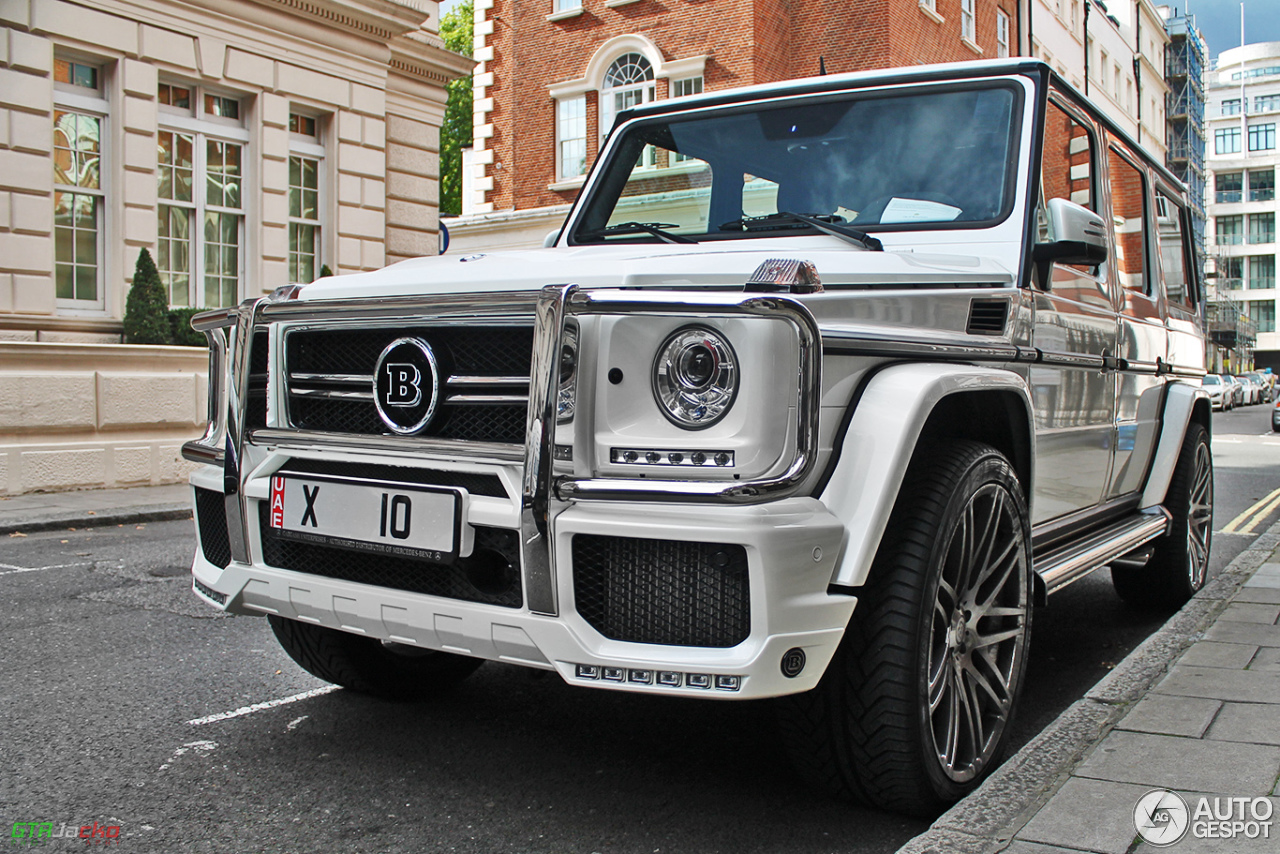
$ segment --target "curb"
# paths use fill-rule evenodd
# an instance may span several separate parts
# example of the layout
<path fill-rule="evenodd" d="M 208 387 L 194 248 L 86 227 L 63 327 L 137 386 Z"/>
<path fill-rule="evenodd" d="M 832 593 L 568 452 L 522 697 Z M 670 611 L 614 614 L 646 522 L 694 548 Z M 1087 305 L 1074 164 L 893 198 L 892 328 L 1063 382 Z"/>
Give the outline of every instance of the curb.
<path fill-rule="evenodd" d="M 155 504 L 143 505 L 117 510 L 98 510 L 91 516 L 85 511 L 74 511 L 52 512 L 30 516 L 20 521 L 0 519 L 0 536 L 18 532 L 29 533 L 72 527 L 83 528 L 185 519 L 193 518 L 190 504 Z"/>
<path fill-rule="evenodd" d="M 1003 848 L 1067 781 L 1085 756 L 1167 672 L 1185 650 L 1211 626 L 1243 585 L 1280 545 L 1280 522 L 1276 522 L 1239 554 L 1204 588 L 1059 717 L 998 768 L 981 786 L 937 819 L 929 829 L 899 848 L 897 854 L 982 854 Z"/>

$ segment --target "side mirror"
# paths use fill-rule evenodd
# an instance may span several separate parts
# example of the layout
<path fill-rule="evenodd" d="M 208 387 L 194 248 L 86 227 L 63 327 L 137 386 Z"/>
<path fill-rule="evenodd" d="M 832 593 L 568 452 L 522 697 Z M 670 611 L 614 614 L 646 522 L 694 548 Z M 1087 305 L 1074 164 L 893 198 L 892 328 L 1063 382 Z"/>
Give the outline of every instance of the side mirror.
<path fill-rule="evenodd" d="M 1108 256 L 1107 231 L 1102 217 L 1082 206 L 1062 198 L 1049 199 L 1047 204 L 1050 234 L 1055 238 L 1052 242 L 1036 244 L 1033 250 L 1033 260 L 1039 265 L 1046 267 L 1052 262 L 1095 266 L 1105 262 Z M 1042 275 L 1042 281 L 1047 282 L 1047 276 Z"/>
<path fill-rule="evenodd" d="M 555 246 L 561 233 L 561 229 L 556 229 L 547 233 L 544 238 L 542 244 L 542 248 L 551 248 Z"/>

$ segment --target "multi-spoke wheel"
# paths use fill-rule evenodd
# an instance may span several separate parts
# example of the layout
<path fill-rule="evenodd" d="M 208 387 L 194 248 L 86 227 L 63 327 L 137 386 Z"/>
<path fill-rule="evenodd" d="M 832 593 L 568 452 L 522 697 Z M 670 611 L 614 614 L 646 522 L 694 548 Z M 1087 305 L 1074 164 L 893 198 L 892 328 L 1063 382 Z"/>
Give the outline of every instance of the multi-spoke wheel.
<path fill-rule="evenodd" d="M 301 667 L 320 679 L 359 692 L 396 700 L 423 699 L 439 693 L 466 678 L 484 663 L 481 659 L 390 643 L 325 627 L 269 615 L 268 619 L 276 637 L 290 657 Z"/>
<path fill-rule="evenodd" d="M 1200 423 L 1189 424 L 1164 504 L 1172 517 L 1170 531 L 1155 542 L 1152 555 L 1145 565 L 1137 568 L 1113 566 L 1112 572 L 1113 583 L 1120 596 L 1132 605 L 1151 608 L 1179 607 L 1204 586 L 1208 567 L 1213 525 L 1213 465 L 1208 433 Z"/>
<path fill-rule="evenodd" d="M 928 653 L 928 703 L 932 744 L 941 770 L 955 783 L 969 783 L 989 765 L 1001 734 L 1008 721 L 1020 668 L 1026 653 L 1029 594 L 1023 523 L 1003 486 L 989 482 L 968 499 L 943 561 L 935 599 Z"/>
<path fill-rule="evenodd" d="M 933 813 L 972 790 L 997 763 L 1003 751 L 1025 671 L 1031 614 L 1030 534 L 1025 497 L 1011 464 L 993 448 L 973 442 L 957 440 L 913 461 L 842 645 L 816 690 L 784 701 L 783 724 L 799 766 L 839 793 L 884 808 L 919 814 Z"/>

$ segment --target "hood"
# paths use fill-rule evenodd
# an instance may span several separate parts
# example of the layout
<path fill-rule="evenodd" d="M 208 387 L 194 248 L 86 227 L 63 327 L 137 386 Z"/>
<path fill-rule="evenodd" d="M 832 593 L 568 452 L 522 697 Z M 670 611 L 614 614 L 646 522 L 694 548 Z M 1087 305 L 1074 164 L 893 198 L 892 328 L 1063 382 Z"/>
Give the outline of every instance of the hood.
<path fill-rule="evenodd" d="M 987 256 L 951 254 L 925 254 L 888 248 L 881 253 L 843 246 L 821 235 L 775 240 L 739 240 L 703 245 L 635 244 L 624 246 L 586 246 L 434 256 L 407 260 L 374 272 L 324 278 L 301 289 L 300 300 L 394 297 L 539 289 L 547 285 L 572 283 L 587 288 L 740 288 L 764 260 L 789 257 L 814 263 L 824 287 L 951 285 L 1008 285 L 1014 280 L 1009 270 Z"/>

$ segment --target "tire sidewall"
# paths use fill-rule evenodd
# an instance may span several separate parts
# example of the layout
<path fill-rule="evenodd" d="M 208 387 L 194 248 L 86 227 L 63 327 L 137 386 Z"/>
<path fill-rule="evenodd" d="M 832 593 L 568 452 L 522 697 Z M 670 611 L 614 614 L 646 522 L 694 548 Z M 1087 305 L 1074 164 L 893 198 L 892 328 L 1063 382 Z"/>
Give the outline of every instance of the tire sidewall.
<path fill-rule="evenodd" d="M 975 789 L 999 762 L 1005 749 L 1024 680 L 1028 655 L 1032 608 L 1031 601 L 1032 590 L 1029 515 L 1021 488 L 1012 467 L 998 452 L 991 450 L 973 461 L 957 481 L 942 513 L 938 536 L 929 554 L 928 573 L 918 613 L 916 632 L 916 725 L 919 730 L 920 761 L 931 786 L 939 798 L 948 802 L 957 800 Z M 996 739 L 995 749 L 973 779 L 963 782 L 954 781 L 941 767 L 936 755 L 929 709 L 929 658 L 932 630 L 933 604 L 937 599 L 946 554 L 963 516 L 964 508 L 975 493 L 988 484 L 999 485 L 1014 504 L 1022 530 L 1024 571 L 1028 605 L 1024 617 L 1024 643 L 1020 660 L 1014 663 L 1012 701 L 1002 729 Z"/>

